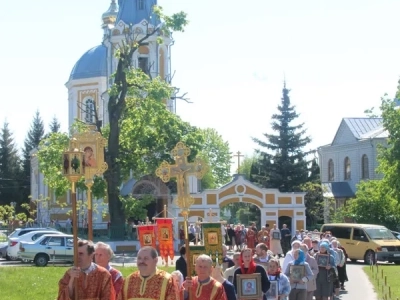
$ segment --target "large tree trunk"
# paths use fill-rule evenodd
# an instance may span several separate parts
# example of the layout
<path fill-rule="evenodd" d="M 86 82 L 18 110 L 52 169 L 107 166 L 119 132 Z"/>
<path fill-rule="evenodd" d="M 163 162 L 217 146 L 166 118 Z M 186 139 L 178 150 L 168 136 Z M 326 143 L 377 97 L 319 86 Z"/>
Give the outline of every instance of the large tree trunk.
<path fill-rule="evenodd" d="M 119 115 L 115 106 L 112 114 L 110 110 L 110 130 L 108 142 L 107 157 L 108 170 L 105 175 L 105 178 L 107 182 L 108 189 L 108 202 L 110 218 L 110 222 L 111 240 L 124 240 L 125 236 L 125 218 L 122 204 L 119 198 L 120 194 L 121 174 L 121 170 L 118 161 L 117 161 L 119 153 L 119 135 L 120 131 L 119 124 Z"/>

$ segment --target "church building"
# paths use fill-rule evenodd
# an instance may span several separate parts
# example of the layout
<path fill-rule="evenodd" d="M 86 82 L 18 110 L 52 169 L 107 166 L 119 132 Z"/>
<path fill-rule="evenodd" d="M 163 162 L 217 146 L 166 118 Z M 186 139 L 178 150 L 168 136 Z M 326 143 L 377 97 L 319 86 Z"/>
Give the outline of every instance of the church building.
<path fill-rule="evenodd" d="M 171 81 L 171 48 L 173 44 L 173 40 L 171 36 L 162 35 L 163 43 L 156 42 L 160 33 L 156 31 L 163 25 L 152 11 L 153 6 L 157 4 L 157 0 L 112 0 L 108 9 L 101 17 L 101 29 L 104 35 L 97 45 L 86 51 L 77 61 L 67 79 L 66 86 L 68 93 L 68 129 L 77 119 L 90 124 L 94 124 L 95 108 L 99 119 L 103 125 L 108 124 L 108 96 L 107 91 L 113 82 L 112 75 L 115 71 L 117 64 L 115 53 L 119 46 L 125 40 L 128 33 L 132 34 L 135 40 L 139 40 L 146 35 L 156 32 L 148 37 L 145 44 L 136 51 L 133 56 L 134 67 L 139 68 L 152 78 L 159 76 L 167 81 Z M 51 219 L 58 219 L 61 223 L 69 218 L 67 214 L 70 209 L 70 195 L 56 199 L 54 192 L 44 184 L 44 178 L 39 169 L 37 157 L 32 153 L 32 162 L 31 191 L 32 199 L 39 199 L 48 197 L 51 201 L 40 201 L 37 209 L 38 221 L 46 225 Z M 106 224 L 108 220 L 108 214 L 103 218 L 104 211 L 108 211 L 108 204 L 103 202 L 103 199 L 94 200 L 97 213 L 93 217 L 93 222 Z M 167 109 L 174 113 L 176 112 L 175 99 L 168 99 L 165 103 Z M 129 190 L 131 194 L 133 185 L 138 182 L 132 178 L 122 187 L 123 191 Z M 78 191 L 76 198 L 85 200 L 85 192 Z M 55 204 L 56 200 L 64 204 L 64 208 Z M 137 189 L 146 190 L 142 183 Z M 168 196 L 168 192 L 163 196 L 165 203 Z"/>

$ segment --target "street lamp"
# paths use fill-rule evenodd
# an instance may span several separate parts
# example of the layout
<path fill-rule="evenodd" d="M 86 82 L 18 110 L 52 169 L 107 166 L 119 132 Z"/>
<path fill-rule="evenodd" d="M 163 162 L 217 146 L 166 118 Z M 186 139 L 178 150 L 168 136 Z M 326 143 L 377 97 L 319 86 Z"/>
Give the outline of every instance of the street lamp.
<path fill-rule="evenodd" d="M 76 184 L 79 180 L 84 174 L 84 170 L 83 157 L 84 153 L 77 148 L 77 144 L 75 139 L 70 140 L 70 148 L 63 153 L 63 174 L 71 183 L 71 191 L 72 213 L 73 234 L 74 260 L 74 266 L 78 268 L 78 232 L 77 211 L 76 188 Z M 78 298 L 78 290 L 77 279 L 75 279 L 74 286 L 74 296 L 75 300 L 79 299 Z"/>

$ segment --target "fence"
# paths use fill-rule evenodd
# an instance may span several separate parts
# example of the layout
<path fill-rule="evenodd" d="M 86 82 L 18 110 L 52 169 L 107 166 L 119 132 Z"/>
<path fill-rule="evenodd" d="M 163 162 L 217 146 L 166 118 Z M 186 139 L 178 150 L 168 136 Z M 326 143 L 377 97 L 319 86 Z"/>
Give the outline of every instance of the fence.
<path fill-rule="evenodd" d="M 378 299 L 381 300 L 399 300 L 399 297 L 393 298 L 391 287 L 387 284 L 387 277 L 384 273 L 384 269 L 379 269 L 378 264 L 373 265 L 371 263 L 370 268 L 372 274 L 372 278 L 376 281 L 379 292 L 381 292 L 382 296 Z"/>

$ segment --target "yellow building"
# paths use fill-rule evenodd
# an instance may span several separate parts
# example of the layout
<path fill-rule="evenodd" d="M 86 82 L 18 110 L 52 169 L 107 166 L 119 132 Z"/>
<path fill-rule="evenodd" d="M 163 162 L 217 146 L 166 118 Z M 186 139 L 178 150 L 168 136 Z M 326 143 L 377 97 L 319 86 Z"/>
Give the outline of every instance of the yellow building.
<path fill-rule="evenodd" d="M 206 190 L 201 193 L 193 194 L 194 204 L 190 209 L 189 222 L 193 223 L 197 221 L 199 217 L 206 219 L 210 218 L 210 210 L 211 208 L 212 221 L 219 221 L 220 212 L 223 207 L 231 203 L 238 202 L 250 203 L 255 205 L 261 210 L 261 225 L 268 223 L 271 228 L 273 224 L 287 224 L 293 233 L 297 230 L 305 229 L 306 223 L 305 206 L 305 202 L 304 198 L 306 193 L 301 192 L 295 193 L 283 193 L 276 189 L 270 189 L 260 188 L 244 178 L 243 175 L 235 175 L 232 181 L 219 189 L 211 190 Z M 173 213 L 176 217 L 174 226 L 177 235 L 177 228 L 183 225 L 183 218 L 179 213 L 180 209 L 173 203 L 169 205 L 169 211 Z"/>

